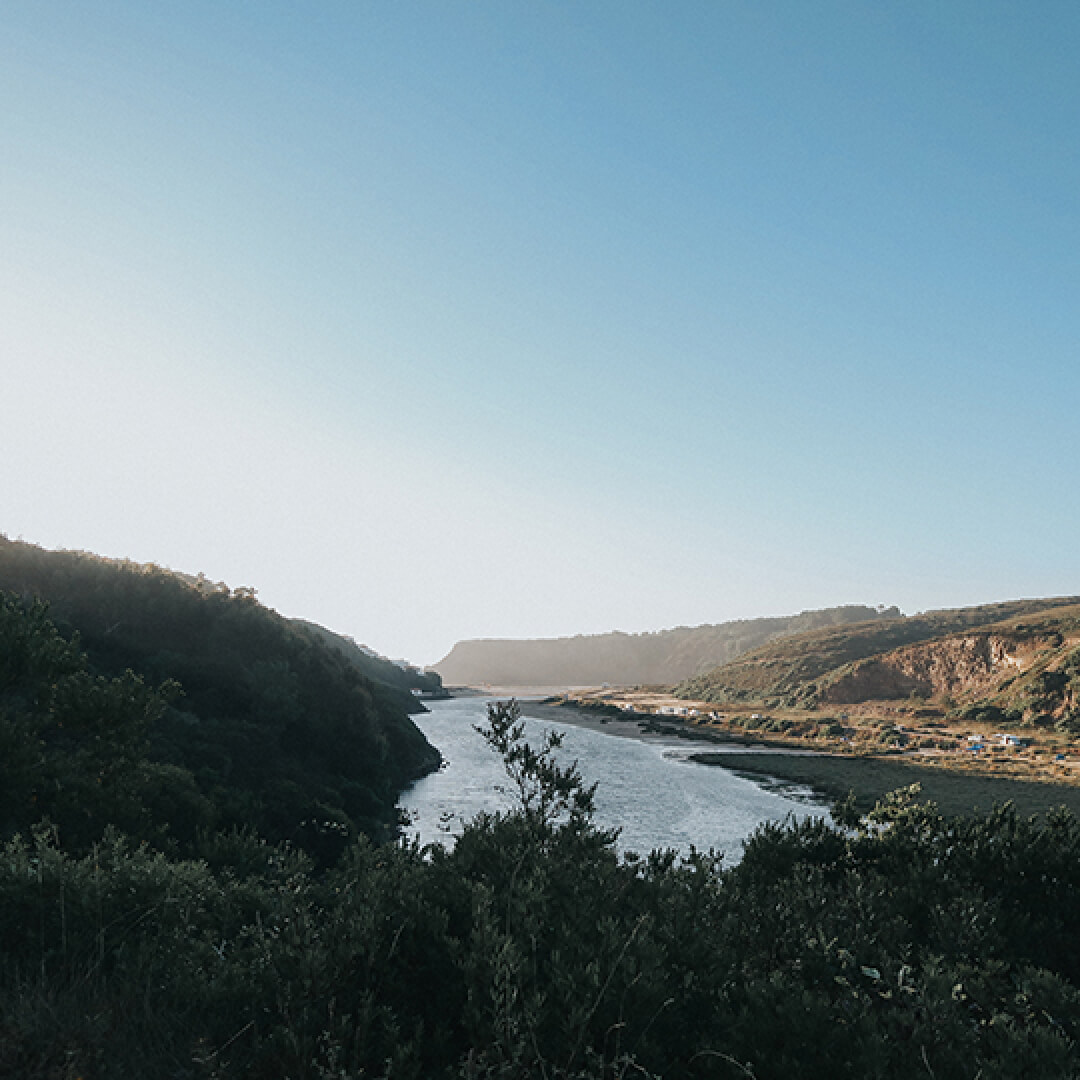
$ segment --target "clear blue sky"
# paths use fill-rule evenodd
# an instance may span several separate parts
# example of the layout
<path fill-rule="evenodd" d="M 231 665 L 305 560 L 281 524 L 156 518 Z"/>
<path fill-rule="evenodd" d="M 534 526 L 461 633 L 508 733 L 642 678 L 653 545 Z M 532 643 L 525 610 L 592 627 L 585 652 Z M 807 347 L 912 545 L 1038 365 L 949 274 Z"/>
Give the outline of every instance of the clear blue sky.
<path fill-rule="evenodd" d="M 655 629 L 851 602 L 899 604 L 905 611 L 1080 590 L 1080 7 L 1072 3 L 584 2 L 65 3 L 0 1 L 0 531 L 40 543 L 153 562 L 248 586 L 281 612 L 313 618 L 389 654 L 433 663 L 459 638 Z"/>

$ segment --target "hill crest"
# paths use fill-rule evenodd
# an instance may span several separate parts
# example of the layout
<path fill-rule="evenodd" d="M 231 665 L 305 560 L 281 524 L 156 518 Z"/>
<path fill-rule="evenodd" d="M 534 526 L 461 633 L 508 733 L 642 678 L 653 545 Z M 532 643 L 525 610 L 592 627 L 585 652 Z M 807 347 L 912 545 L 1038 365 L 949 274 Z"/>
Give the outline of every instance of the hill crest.
<path fill-rule="evenodd" d="M 787 616 L 759 618 L 633 634 L 620 631 L 591 635 L 544 639 L 477 639 L 458 642 L 446 656 L 432 667 L 446 683 L 459 685 L 554 686 L 673 684 L 706 672 L 775 638 L 813 629 L 900 617 L 899 609 L 846 605 Z"/>

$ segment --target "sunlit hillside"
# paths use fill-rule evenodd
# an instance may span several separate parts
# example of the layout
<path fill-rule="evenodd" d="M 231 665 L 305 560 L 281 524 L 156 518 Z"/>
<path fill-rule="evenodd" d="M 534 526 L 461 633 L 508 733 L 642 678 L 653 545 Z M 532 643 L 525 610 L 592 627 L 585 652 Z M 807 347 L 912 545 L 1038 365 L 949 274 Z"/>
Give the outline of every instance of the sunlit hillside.
<path fill-rule="evenodd" d="M 459 642 L 443 660 L 433 666 L 446 683 L 460 685 L 537 686 L 671 684 L 707 671 L 771 640 L 814 629 L 897 617 L 899 610 L 848 605 L 782 617 L 761 618 L 635 634 L 617 632 L 566 638 L 530 640 L 480 640 Z"/>
<path fill-rule="evenodd" d="M 1068 622 L 1070 609 L 1080 601 L 1075 597 L 1013 601 L 891 619 L 791 636 L 768 644 L 732 662 L 681 684 L 675 692 L 682 697 L 719 703 L 756 702 L 772 705 L 812 705 L 820 701 L 853 701 L 861 694 L 863 698 L 945 694 L 954 688 L 944 675 L 871 684 L 867 676 L 872 664 L 887 666 L 894 651 L 982 631 L 984 638 L 992 625 L 1001 624 L 1009 634 L 1021 633 L 1016 628 Z M 862 689 L 855 687 L 861 672 Z"/>

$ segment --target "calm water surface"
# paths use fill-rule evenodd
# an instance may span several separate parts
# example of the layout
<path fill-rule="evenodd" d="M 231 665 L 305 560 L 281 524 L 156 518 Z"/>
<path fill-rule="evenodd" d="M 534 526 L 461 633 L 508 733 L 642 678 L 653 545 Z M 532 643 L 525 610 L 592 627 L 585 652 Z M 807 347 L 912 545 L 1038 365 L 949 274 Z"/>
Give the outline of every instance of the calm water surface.
<path fill-rule="evenodd" d="M 620 828 L 619 849 L 646 852 L 656 848 L 715 849 L 734 862 L 740 857 L 743 840 L 762 822 L 822 815 L 827 812 L 805 789 L 769 789 L 721 768 L 689 762 L 686 757 L 704 745 L 676 739 L 641 739 L 620 737 L 571 724 L 525 716 L 527 734 L 538 737 L 551 728 L 563 734 L 565 757 L 576 760 L 587 783 L 597 783 L 597 821 L 601 826 Z M 501 761 L 473 728 L 485 722 L 488 699 L 472 697 L 430 703 L 431 712 L 413 719 L 447 761 L 443 769 L 419 781 L 402 796 L 401 804 L 413 820 L 409 833 L 425 842 L 450 842 L 465 822 L 480 812 L 506 809 L 512 804 L 497 788 L 507 782 Z"/>

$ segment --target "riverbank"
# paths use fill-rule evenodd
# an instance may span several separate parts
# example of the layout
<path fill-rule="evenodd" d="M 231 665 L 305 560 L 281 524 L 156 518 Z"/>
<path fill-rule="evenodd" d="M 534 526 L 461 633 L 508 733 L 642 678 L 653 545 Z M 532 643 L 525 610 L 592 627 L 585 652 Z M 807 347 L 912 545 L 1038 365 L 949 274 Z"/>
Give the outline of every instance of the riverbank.
<path fill-rule="evenodd" d="M 937 718 L 913 715 L 919 710 L 889 704 L 882 710 L 832 717 L 789 710 L 762 714 L 731 706 L 718 713 L 715 706 L 678 700 L 662 691 L 585 691 L 522 704 L 526 713 L 580 725 L 620 737 L 679 739 L 712 747 L 689 755 L 694 762 L 725 767 L 768 784 L 769 780 L 808 787 L 828 799 L 841 799 L 854 792 L 859 809 L 866 811 L 889 792 L 918 782 L 925 800 L 934 802 L 948 815 L 985 811 L 1010 800 L 1022 814 L 1042 814 L 1064 805 L 1080 816 L 1080 787 L 1075 760 L 1060 757 L 1061 750 L 1053 743 L 1017 747 L 993 746 L 976 753 L 968 749 L 967 732 L 949 731 Z M 992 732 L 976 736 L 990 741 Z"/>
<path fill-rule="evenodd" d="M 1058 784 L 928 767 L 913 761 L 823 754 L 797 754 L 765 750 L 754 754 L 708 751 L 692 754 L 689 759 L 706 765 L 722 767 L 764 782 L 773 781 L 806 786 L 833 800 L 841 799 L 854 792 L 858 810 L 866 812 L 891 791 L 918 783 L 921 789 L 920 799 L 934 802 L 945 816 L 985 812 L 1000 804 L 1011 801 L 1021 815 L 1043 814 L 1063 805 L 1080 817 L 1080 789 L 1074 785 Z"/>
<path fill-rule="evenodd" d="M 523 715 L 559 723 L 569 723 L 605 734 L 623 738 L 648 739 L 662 735 L 660 731 L 636 718 L 629 719 L 622 716 L 609 714 L 593 709 L 579 708 L 570 703 L 555 704 L 548 700 L 531 700 L 527 698 L 517 698 Z M 712 742 L 707 738 L 699 738 L 695 741 Z"/>

